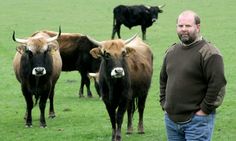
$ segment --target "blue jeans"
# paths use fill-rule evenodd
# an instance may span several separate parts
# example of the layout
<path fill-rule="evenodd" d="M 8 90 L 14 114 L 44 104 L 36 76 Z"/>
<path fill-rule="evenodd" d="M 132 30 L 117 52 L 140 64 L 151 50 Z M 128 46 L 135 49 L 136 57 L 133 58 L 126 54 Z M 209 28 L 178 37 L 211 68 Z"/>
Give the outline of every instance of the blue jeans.
<path fill-rule="evenodd" d="M 176 123 L 174 122 L 170 119 L 169 118 L 167 113 L 165 113 L 165 122 L 167 134 L 168 141 L 210 141 L 213 131 L 214 126 L 215 114 L 214 113 L 204 116 L 194 115 L 192 118 L 192 119 L 185 123 Z"/>

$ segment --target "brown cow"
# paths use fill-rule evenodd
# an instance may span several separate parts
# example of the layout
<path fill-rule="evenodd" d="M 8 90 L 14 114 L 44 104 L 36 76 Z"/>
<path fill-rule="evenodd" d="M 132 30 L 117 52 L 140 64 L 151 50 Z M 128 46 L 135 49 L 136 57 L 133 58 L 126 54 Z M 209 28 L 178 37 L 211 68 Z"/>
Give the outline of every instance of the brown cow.
<path fill-rule="evenodd" d="M 26 113 L 25 117 L 26 123 L 26 127 L 32 127 L 32 117 L 31 113 L 33 106 L 33 95 L 36 99 L 35 104 L 36 106 L 38 99 L 40 99 L 39 103 L 40 113 L 40 127 L 46 127 L 45 114 L 46 100 L 47 102 L 48 96 L 50 100 L 49 117 L 54 118 L 55 116 L 53 103 L 54 91 L 55 85 L 60 75 L 62 63 L 59 51 L 59 46 L 56 40 L 60 36 L 61 30 L 59 30 L 59 34 L 53 37 L 50 36 L 44 33 L 40 32 L 31 37 L 24 39 L 15 38 L 15 31 L 13 34 L 13 40 L 21 45 L 17 46 L 17 51 L 13 61 L 13 65 L 15 73 L 17 79 L 21 84 L 21 89 L 25 99 L 27 108 L 26 109 Z"/>
<path fill-rule="evenodd" d="M 91 49 L 96 47 L 98 46 L 94 45 L 91 41 L 90 42 L 86 36 L 76 33 L 62 33 L 58 40 L 59 45 L 60 49 L 60 53 L 62 60 L 62 71 L 74 71 L 76 70 L 80 72 L 81 78 L 81 82 L 80 86 L 79 95 L 81 97 L 83 97 L 83 88 L 85 84 L 87 88 L 87 96 L 92 98 L 92 94 L 90 88 L 90 81 L 87 75 L 89 71 L 90 72 L 97 72 L 99 69 L 100 64 L 100 60 L 98 59 L 94 59 L 89 52 Z M 45 33 L 46 33 L 52 37 L 58 34 L 56 33 L 58 32 L 48 31 L 44 30 L 46 31 L 41 31 Z"/>
<path fill-rule="evenodd" d="M 132 120 L 135 109 L 135 104 L 137 104 L 139 113 L 139 117 L 138 130 L 139 133 L 144 133 L 143 124 L 143 115 L 145 103 L 149 88 L 150 88 L 153 69 L 153 55 L 148 45 L 143 42 L 139 37 L 134 37 L 125 41 L 119 39 L 100 42 L 90 39 L 92 41 L 98 45 L 99 47 L 91 50 L 90 53 L 96 58 L 102 58 L 102 60 L 99 72 L 99 86 L 102 97 L 109 115 L 112 126 L 112 141 L 121 141 L 121 128 L 125 111 L 127 110 L 128 114 L 128 126 L 127 133 L 131 134 L 133 129 L 132 124 Z"/>

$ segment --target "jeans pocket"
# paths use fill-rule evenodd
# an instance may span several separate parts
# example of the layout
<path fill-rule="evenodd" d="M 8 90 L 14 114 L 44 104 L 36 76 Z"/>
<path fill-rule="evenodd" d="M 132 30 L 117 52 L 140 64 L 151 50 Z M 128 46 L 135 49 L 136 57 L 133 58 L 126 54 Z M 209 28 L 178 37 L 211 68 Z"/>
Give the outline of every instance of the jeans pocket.
<path fill-rule="evenodd" d="M 207 126 L 209 118 L 208 119 L 209 115 L 197 115 L 195 114 L 192 119 L 192 122 L 197 125 L 200 126 Z"/>

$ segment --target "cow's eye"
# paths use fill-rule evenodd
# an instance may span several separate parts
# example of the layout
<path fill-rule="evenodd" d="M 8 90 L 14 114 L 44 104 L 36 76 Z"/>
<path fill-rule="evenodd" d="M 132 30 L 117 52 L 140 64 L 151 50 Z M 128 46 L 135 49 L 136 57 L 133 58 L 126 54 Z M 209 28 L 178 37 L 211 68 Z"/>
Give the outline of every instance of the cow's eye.
<path fill-rule="evenodd" d="M 111 55 L 109 54 L 111 53 L 105 52 L 104 52 L 103 56 L 105 59 L 109 59 Z"/>
<path fill-rule="evenodd" d="M 125 50 L 122 51 L 122 56 L 127 56 L 127 54 Z"/>
<path fill-rule="evenodd" d="M 32 51 L 31 51 L 27 49 L 26 51 L 25 49 L 25 52 L 31 59 L 33 55 Z"/>

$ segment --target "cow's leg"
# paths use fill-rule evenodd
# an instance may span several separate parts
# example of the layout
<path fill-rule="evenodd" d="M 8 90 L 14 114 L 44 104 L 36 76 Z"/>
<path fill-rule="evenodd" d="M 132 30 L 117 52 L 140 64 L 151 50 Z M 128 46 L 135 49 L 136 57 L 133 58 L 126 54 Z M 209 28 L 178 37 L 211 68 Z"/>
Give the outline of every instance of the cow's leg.
<path fill-rule="evenodd" d="M 115 140 L 116 130 L 116 114 L 115 107 L 113 107 L 113 105 L 106 103 L 105 103 L 108 114 L 109 114 L 110 120 L 112 127 L 112 141 L 117 141 Z"/>
<path fill-rule="evenodd" d="M 116 24 L 116 26 L 118 38 L 121 38 L 120 33 L 121 24 Z"/>
<path fill-rule="evenodd" d="M 28 92 L 27 88 L 22 86 L 22 90 L 26 103 L 27 108 L 26 106 L 25 121 L 26 122 L 25 125 L 27 127 L 32 127 L 32 112 L 31 114 L 33 107 L 33 101 L 31 93 Z"/>
<path fill-rule="evenodd" d="M 85 78 L 84 82 L 85 80 L 85 84 L 87 89 L 87 96 L 91 98 L 92 96 L 92 94 L 90 88 L 90 80 L 88 76 L 86 74 Z"/>
<path fill-rule="evenodd" d="M 146 27 L 145 26 L 141 26 L 142 34 L 142 39 L 145 40 L 146 40 Z"/>
<path fill-rule="evenodd" d="M 117 120 L 117 124 L 116 137 L 116 141 L 121 141 L 122 140 L 121 137 L 121 129 L 123 121 L 123 119 L 125 112 L 127 108 L 127 102 L 124 98 L 123 100 L 119 105 L 117 113 L 117 118 L 116 116 Z"/>
<path fill-rule="evenodd" d="M 54 110 L 54 90 L 55 86 L 56 85 L 52 86 L 51 91 L 49 97 L 50 102 L 49 111 L 49 118 L 55 118 L 56 116 Z"/>
<path fill-rule="evenodd" d="M 121 23 L 119 22 L 115 22 L 117 23 L 113 25 L 113 28 L 112 35 L 111 39 L 114 39 L 116 32 L 117 34 L 119 39 L 120 37 L 121 39 L 120 33 Z"/>
<path fill-rule="evenodd" d="M 90 88 L 90 81 L 88 77 L 86 72 L 81 71 L 80 73 L 81 75 L 81 83 L 79 93 L 79 97 L 84 97 L 83 92 L 84 85 L 86 85 L 87 91 L 87 95 L 88 97 L 92 97 L 92 94 Z"/>
<path fill-rule="evenodd" d="M 134 100 L 130 100 L 128 104 L 127 111 L 128 120 L 127 127 L 127 134 L 132 134 L 133 130 L 132 120 L 133 118 L 134 108 L 133 103 L 134 105 Z"/>
<path fill-rule="evenodd" d="M 113 27 L 111 39 L 114 39 L 115 37 L 115 35 L 117 31 L 115 24 Z"/>
<path fill-rule="evenodd" d="M 143 116 L 145 105 L 145 103 L 147 95 L 143 96 L 138 97 L 138 107 L 139 117 L 138 130 L 139 135 L 140 134 L 144 134 L 143 120 Z"/>
<path fill-rule="evenodd" d="M 79 96 L 80 98 L 85 96 L 83 95 L 84 81 L 84 73 L 80 72 L 81 78 L 81 80 L 79 92 Z"/>
<path fill-rule="evenodd" d="M 39 104 L 40 112 L 40 126 L 41 128 L 45 128 L 47 125 L 46 126 L 45 114 L 45 110 L 47 98 L 47 95 L 44 95 L 48 93 L 43 93 L 40 98 Z"/>

